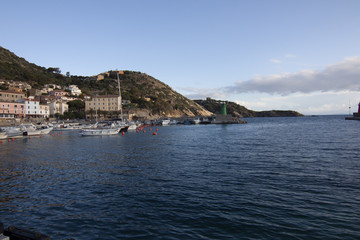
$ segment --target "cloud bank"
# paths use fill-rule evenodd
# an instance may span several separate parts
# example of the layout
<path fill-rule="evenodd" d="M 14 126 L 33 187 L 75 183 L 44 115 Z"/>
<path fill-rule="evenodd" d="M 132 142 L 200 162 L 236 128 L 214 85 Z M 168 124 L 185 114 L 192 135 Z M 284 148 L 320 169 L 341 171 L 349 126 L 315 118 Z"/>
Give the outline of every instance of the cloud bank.
<path fill-rule="evenodd" d="M 273 94 L 287 95 L 298 92 L 301 93 L 309 93 L 318 91 L 322 92 L 339 91 L 345 90 L 360 91 L 360 57 L 351 57 L 337 63 L 330 65 L 321 71 L 305 70 L 294 73 L 285 73 L 277 75 L 263 76 L 258 77 L 245 81 L 238 82 L 233 86 L 225 88 L 225 91 L 231 93 L 259 92 Z"/>

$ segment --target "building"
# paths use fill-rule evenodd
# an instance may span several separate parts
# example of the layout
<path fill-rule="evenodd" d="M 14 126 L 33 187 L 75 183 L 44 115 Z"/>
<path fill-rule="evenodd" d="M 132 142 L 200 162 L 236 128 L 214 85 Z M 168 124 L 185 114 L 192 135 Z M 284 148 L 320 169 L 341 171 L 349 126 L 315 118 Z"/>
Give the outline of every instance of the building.
<path fill-rule="evenodd" d="M 40 115 L 44 118 L 49 118 L 50 116 L 50 108 L 49 106 L 44 104 L 40 104 Z"/>
<path fill-rule="evenodd" d="M 25 104 L 25 113 L 27 118 L 34 118 L 41 117 L 40 114 L 40 102 L 34 99 L 26 98 L 20 100 L 18 101 Z"/>
<path fill-rule="evenodd" d="M 25 103 L 13 102 L 0 102 L 0 118 L 24 118 L 25 116 Z"/>
<path fill-rule="evenodd" d="M 34 88 L 29 91 L 29 92 L 31 96 L 38 96 L 42 95 L 42 91 L 38 89 L 34 89 Z"/>
<path fill-rule="evenodd" d="M 68 104 L 65 103 L 60 101 L 55 101 L 48 104 L 50 113 L 50 116 L 55 116 L 55 114 L 59 114 L 61 115 L 65 114 L 63 113 L 68 111 Z"/>
<path fill-rule="evenodd" d="M 19 100 L 25 98 L 25 93 L 22 93 L 14 91 L 0 91 L 0 101 L 9 102 L 14 102 Z"/>
<path fill-rule="evenodd" d="M 121 97 L 117 95 L 101 95 L 99 96 L 93 96 L 91 100 L 86 100 L 85 103 L 85 110 L 86 112 L 91 110 L 110 111 L 120 111 L 121 109 Z"/>
<path fill-rule="evenodd" d="M 82 92 L 81 91 L 76 85 L 69 85 L 67 88 L 69 91 L 70 89 L 71 95 L 77 96 L 81 95 Z"/>
<path fill-rule="evenodd" d="M 50 91 L 50 95 L 58 97 L 60 97 L 64 96 L 68 94 L 68 92 L 61 90 L 52 90 L 54 91 Z"/>

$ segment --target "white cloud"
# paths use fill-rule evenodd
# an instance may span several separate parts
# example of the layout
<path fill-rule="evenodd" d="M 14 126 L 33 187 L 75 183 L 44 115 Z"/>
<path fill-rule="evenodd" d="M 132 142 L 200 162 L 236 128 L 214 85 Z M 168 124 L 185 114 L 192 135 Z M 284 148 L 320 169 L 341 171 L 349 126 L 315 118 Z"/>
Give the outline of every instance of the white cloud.
<path fill-rule="evenodd" d="M 215 99 L 226 99 L 228 95 L 226 92 L 221 89 L 209 89 L 187 88 L 181 88 L 181 91 L 184 96 L 190 99 L 205 99 L 208 97 Z"/>
<path fill-rule="evenodd" d="M 269 61 L 273 63 L 274 63 L 278 64 L 282 62 L 281 61 L 277 59 L 270 59 Z"/>
<path fill-rule="evenodd" d="M 318 91 L 323 92 L 349 90 L 360 91 L 360 57 L 351 57 L 337 63 L 330 65 L 321 71 L 309 70 L 304 70 L 294 73 L 285 73 L 276 75 L 264 76 L 258 76 L 252 79 L 246 81 L 238 82 L 233 86 L 227 88 L 227 91 L 233 93 L 256 92 L 261 92 L 265 93 L 286 95 L 296 93 L 296 92 L 309 93 Z"/>

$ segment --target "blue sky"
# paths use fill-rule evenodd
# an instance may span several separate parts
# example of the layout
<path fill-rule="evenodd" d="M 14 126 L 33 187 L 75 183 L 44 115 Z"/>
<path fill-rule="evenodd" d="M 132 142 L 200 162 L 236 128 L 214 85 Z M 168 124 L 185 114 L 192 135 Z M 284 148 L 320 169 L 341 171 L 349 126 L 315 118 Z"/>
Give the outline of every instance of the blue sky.
<path fill-rule="evenodd" d="M 251 110 L 289 109 L 308 114 L 348 114 L 349 102 L 354 112 L 360 99 L 360 0 L 304 0 L 300 1 L 284 0 L 178 0 L 88 1 L 81 0 L 71 1 L 32 1 L 2 0 L 0 6 L 2 10 L 0 26 L 0 45 L 31 62 L 44 67 L 59 67 L 63 73 L 69 72 L 73 75 L 93 75 L 110 70 L 117 69 L 140 71 L 148 74 L 167 84 L 180 93 L 192 99 L 203 99 L 207 97 L 238 102 Z"/>

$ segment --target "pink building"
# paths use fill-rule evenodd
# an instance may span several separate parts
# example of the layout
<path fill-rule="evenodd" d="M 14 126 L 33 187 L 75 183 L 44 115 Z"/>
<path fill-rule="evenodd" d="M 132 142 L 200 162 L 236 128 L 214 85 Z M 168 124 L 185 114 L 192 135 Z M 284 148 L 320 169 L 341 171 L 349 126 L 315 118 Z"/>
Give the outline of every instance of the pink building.
<path fill-rule="evenodd" d="M 26 113 L 25 112 L 25 103 L 13 102 L 0 102 L 0 118 L 24 118 Z"/>

